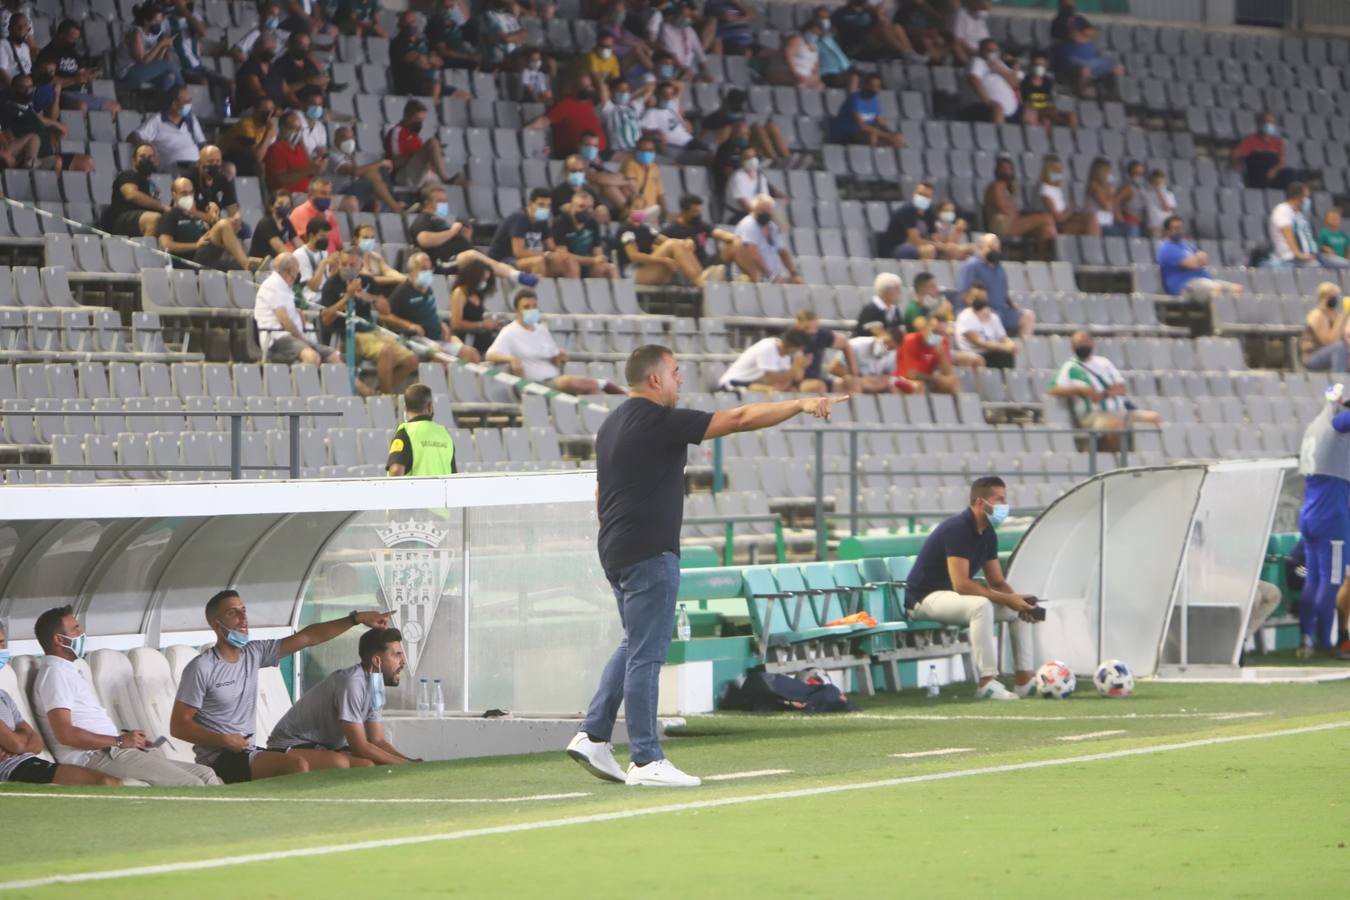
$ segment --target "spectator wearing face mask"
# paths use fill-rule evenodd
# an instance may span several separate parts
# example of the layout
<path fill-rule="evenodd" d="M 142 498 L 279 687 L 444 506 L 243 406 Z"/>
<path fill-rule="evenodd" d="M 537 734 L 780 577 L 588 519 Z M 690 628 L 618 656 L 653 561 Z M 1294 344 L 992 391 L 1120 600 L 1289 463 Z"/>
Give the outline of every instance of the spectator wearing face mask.
<path fill-rule="evenodd" d="M 635 153 L 623 163 L 620 173 L 627 181 L 632 190 L 631 206 L 647 211 L 655 209 L 658 215 L 665 212 L 666 200 L 659 167 L 656 161 L 656 142 L 647 136 L 639 141 Z"/>
<path fill-rule="evenodd" d="M 333 190 L 331 180 L 325 176 L 317 176 L 309 182 L 307 200 L 294 208 L 291 214 L 291 222 L 298 234 L 305 234 L 309 224 L 315 217 L 327 223 L 330 231 L 326 247 L 329 252 L 335 252 L 342 246 L 342 238 L 336 217 L 331 207 Z"/>
<path fill-rule="evenodd" d="M 427 117 L 427 106 L 421 101 L 411 98 L 404 106 L 402 118 L 386 132 L 384 139 L 386 158 L 392 162 L 391 176 L 398 187 L 416 190 L 433 183 L 445 184 L 451 181 L 439 140 L 434 137 L 423 139 L 422 134 Z"/>
<path fill-rule="evenodd" d="M 899 329 L 886 329 L 878 333 L 849 338 L 849 344 L 857 361 L 859 376 L 856 388 L 864 393 L 900 393 L 911 394 L 917 392 L 919 388 L 914 382 L 895 374 L 898 361 L 898 349 L 904 337 L 903 331 Z M 841 371 L 837 363 L 835 374 Z"/>
<path fill-rule="evenodd" d="M 669 157 L 689 153 L 703 153 L 709 150 L 706 144 L 694 138 L 690 125 L 680 109 L 684 86 L 681 82 L 661 81 L 640 121 L 645 132 L 658 142 L 658 152 Z"/>
<path fill-rule="evenodd" d="M 292 206 L 290 194 L 281 191 L 275 195 L 267 213 L 255 226 L 248 255 L 261 258 L 289 253 L 295 248 L 297 234 L 289 218 Z"/>
<path fill-rule="evenodd" d="M 450 294 L 450 325 L 456 337 L 474 348 L 480 355 L 486 353 L 504 323 L 497 318 L 487 314 L 487 302 L 495 289 L 497 280 L 488 262 L 471 261 L 459 267 Z"/>
<path fill-rule="evenodd" d="M 616 78 L 608 82 L 607 95 L 600 107 L 600 114 L 602 118 L 608 147 L 616 153 L 629 153 L 635 149 L 642 135 L 641 118 L 647 98 L 654 89 L 654 84 L 649 84 L 633 89 L 621 79 Z"/>
<path fill-rule="evenodd" d="M 174 180 L 172 188 L 172 208 L 161 217 L 157 233 L 160 249 L 182 261 L 206 269 L 255 269 L 261 260 L 251 260 L 245 253 L 233 222 L 229 219 L 214 218 L 196 211 L 193 182 L 185 176 Z M 190 268 L 175 261 L 175 268 Z"/>
<path fill-rule="evenodd" d="M 663 233 L 668 237 L 692 242 L 694 254 L 705 269 L 703 280 L 720 280 L 724 277 L 726 266 L 734 264 L 743 266 L 746 262 L 743 241 L 729 230 L 708 223 L 704 217 L 704 199 L 691 193 L 681 197 L 679 213 L 663 228 Z"/>
<path fill-rule="evenodd" d="M 252 231 L 241 219 L 235 184 L 225 165 L 219 148 L 213 145 L 206 145 L 202 149 L 198 165 L 189 176 L 194 191 L 195 209 L 208 225 L 214 225 L 217 221 L 226 220 L 242 241 L 248 241 Z"/>
<path fill-rule="evenodd" d="M 1269 231 L 1273 251 L 1265 266 L 1275 268 L 1315 267 L 1334 268 L 1350 268 L 1350 260 L 1341 257 L 1320 252 L 1311 224 L 1312 207 L 1310 189 L 1302 182 L 1291 182 L 1285 191 L 1286 199 L 1274 208 L 1269 219 Z"/>
<path fill-rule="evenodd" d="M 301 109 L 301 141 L 312 159 L 320 157 L 328 153 L 329 137 L 326 123 L 327 115 L 323 91 L 313 87 L 307 87 L 298 92 L 303 105 Z"/>
<path fill-rule="evenodd" d="M 352 315 L 356 358 L 375 364 L 380 392 L 388 394 L 395 393 L 417 371 L 418 357 L 388 332 L 375 327 L 376 314 L 388 326 L 417 335 L 421 328 L 393 314 L 386 299 L 375 292 L 370 277 L 360 274 L 360 256 L 355 247 L 348 247 L 326 259 L 322 266 L 323 289 L 319 301 L 321 305 L 320 320 L 327 332 L 340 334 L 345 331 L 347 316 Z"/>
<path fill-rule="evenodd" d="M 1018 95 L 1019 83 L 1017 71 L 1003 61 L 997 42 L 991 39 L 985 39 L 979 44 L 979 53 L 971 58 L 967 72 L 966 85 L 973 96 L 970 104 L 966 107 L 965 116 L 976 121 L 986 121 L 998 124 L 1021 122 L 1022 101 Z"/>
<path fill-rule="evenodd" d="M 285 97 L 271 75 L 271 70 L 275 61 L 278 38 L 271 32 L 264 32 L 251 46 L 246 59 L 240 55 L 235 76 L 235 102 L 239 108 L 255 107 L 265 99 L 274 104 L 285 104 Z"/>
<path fill-rule="evenodd" d="M 896 208 L 885 231 L 878 240 L 877 254 L 884 258 L 930 260 L 938 257 L 940 247 L 930 239 L 936 228 L 936 211 L 933 207 L 934 187 L 929 181 L 921 181 L 916 187 L 910 200 Z"/>
<path fill-rule="evenodd" d="M 1091 211 L 1074 209 L 1066 197 L 1063 185 L 1065 168 L 1061 159 L 1055 155 L 1047 155 L 1043 160 L 1039 181 L 1038 193 L 1045 210 L 1053 218 L 1056 231 L 1060 234 L 1101 236 L 1101 227 L 1096 217 Z"/>
<path fill-rule="evenodd" d="M 717 147 L 713 164 L 715 169 L 727 174 L 739 165 L 739 160 L 730 159 L 747 146 L 754 146 L 762 163 L 767 168 L 777 161 L 792 159 L 790 147 L 778 125 L 768 115 L 752 120 L 748 110 L 748 93 L 735 87 L 725 94 L 718 109 L 703 118 L 700 124 L 702 138 L 706 144 Z"/>
<path fill-rule="evenodd" d="M 463 266 L 475 262 L 486 264 L 498 278 L 531 286 L 538 280 L 506 264 L 497 262 L 473 248 L 473 223 L 453 221 L 445 187 L 433 185 L 423 189 L 421 211 L 408 226 L 408 236 L 412 245 L 428 254 L 433 264 L 433 271 L 439 274 L 453 275 Z"/>
<path fill-rule="evenodd" d="M 550 69 L 551 63 L 546 61 L 541 51 L 531 47 L 525 55 L 524 65 L 515 76 L 515 97 L 522 102 L 530 102 L 548 105 L 553 103 L 553 81 Z"/>
<path fill-rule="evenodd" d="M 659 47 L 670 55 L 678 69 L 678 77 L 682 80 L 693 79 L 703 82 L 713 81 L 708 67 L 703 38 L 694 27 L 695 11 L 692 5 L 679 4 L 667 9 L 660 28 L 658 42 Z"/>
<path fill-rule="evenodd" d="M 978 55 L 981 42 L 990 39 L 990 32 L 987 21 L 989 8 L 988 0 L 961 0 L 952 15 L 951 24 L 951 32 L 956 45 L 967 58 Z"/>
<path fill-rule="evenodd" d="M 21 74 L 14 77 L 5 93 L 0 98 L 0 131 L 8 140 L 8 151 L 16 159 L 39 160 L 41 167 L 72 171 L 92 171 L 94 167 L 93 158 L 86 154 L 62 152 L 61 141 L 69 131 L 60 120 L 55 95 L 49 83 L 35 90 L 33 76 Z M 38 101 L 39 91 L 46 91 L 46 101 Z"/>
<path fill-rule="evenodd" d="M 267 150 L 263 162 L 268 187 L 273 191 L 307 192 L 312 179 L 326 172 L 329 161 L 325 158 L 313 159 L 303 144 L 301 116 L 297 111 L 291 110 L 284 113 L 279 120 L 278 137 Z"/>
<path fill-rule="evenodd" d="M 486 354 L 486 362 L 509 366 L 512 373 L 572 395 L 587 395 L 599 393 L 625 394 L 623 389 L 607 380 L 564 374 L 563 370 L 569 357 L 557 344 L 542 318 L 537 296 L 532 290 L 520 290 L 514 298 L 515 319 L 501 330 Z"/>
<path fill-rule="evenodd" d="M 567 157 L 563 164 L 563 178 L 551 191 L 551 209 L 562 211 L 569 205 L 574 195 L 579 192 L 585 193 L 590 197 L 593 206 L 600 200 L 595 191 L 588 186 L 586 163 L 579 154 Z M 598 217 L 596 221 L 605 224 Z"/>
<path fill-rule="evenodd" d="M 297 259 L 287 251 L 275 256 L 272 262 L 272 273 L 260 284 L 256 295 L 253 316 L 263 357 L 266 362 L 288 364 L 298 362 L 315 366 L 323 362 L 340 363 L 342 355 L 317 341 L 311 325 L 299 312 L 295 298 L 295 286 L 299 284 L 300 271 Z"/>
<path fill-rule="evenodd" d="M 1340 208 L 1332 207 L 1325 213 L 1322 227 L 1319 232 L 1317 238 L 1320 252 L 1325 255 L 1332 255 L 1342 258 L 1347 257 L 1347 246 L 1350 242 L 1350 238 L 1342 228 L 1342 214 Z"/>
<path fill-rule="evenodd" d="M 819 20 L 812 15 L 798 31 L 787 38 L 779 49 L 771 58 L 767 73 L 767 79 L 770 84 L 820 90 L 824 85 L 821 76 L 819 42 L 824 33 Z"/>
<path fill-rule="evenodd" d="M 48 61 L 56 65 L 56 82 L 61 91 L 61 107 L 66 110 L 119 112 L 122 108 L 115 100 L 97 96 L 92 93 L 94 81 L 99 78 L 99 66 L 85 66 L 85 57 L 81 49 L 82 29 L 76 21 L 67 18 L 58 25 L 52 39 L 37 57 L 38 66 Z"/>
<path fill-rule="evenodd" d="M 364 211 L 379 212 L 385 209 L 401 215 L 407 207 L 392 194 L 385 177 L 393 172 L 393 160 L 377 159 L 363 164 L 356 159 L 356 144 L 353 130 L 344 124 L 333 131 L 333 143 L 327 153 L 329 167 L 337 182 L 336 192 L 342 197 L 341 209 L 349 214 Z"/>
<path fill-rule="evenodd" d="M 1079 428 L 1099 430 L 1119 430 L 1130 424 L 1159 425 L 1162 420 L 1156 412 L 1138 408 L 1127 396 L 1127 385 L 1119 370 L 1105 357 L 1096 355 L 1093 337 L 1087 331 L 1077 331 L 1072 336 L 1073 357 L 1062 364 L 1047 391 L 1050 396 L 1066 400 Z M 1100 438 L 1099 449 L 1113 451 L 1119 448 L 1119 435 L 1105 435 Z"/>
<path fill-rule="evenodd" d="M 200 147 L 206 143 L 205 136 L 197 119 L 193 114 L 191 92 L 184 86 L 171 93 L 163 111 L 149 115 L 137 128 L 130 138 L 136 143 L 149 143 L 155 145 L 161 163 L 172 168 L 187 168 L 195 165 L 199 159 Z"/>
<path fill-rule="evenodd" d="M 615 269 L 606 257 L 605 246 L 594 212 L 594 196 L 583 190 L 578 190 L 572 196 L 570 202 L 552 218 L 552 239 L 567 263 L 568 277 L 580 277 L 613 279 L 616 275 Z"/>
<path fill-rule="evenodd" d="M 1053 215 L 1048 212 L 1024 212 L 1019 207 L 1020 190 L 1017 181 L 1015 164 L 1011 158 L 1004 156 L 996 160 L 994 179 L 984 192 L 983 203 L 984 224 L 989 231 L 1004 238 L 1033 237 L 1048 241 L 1056 237 L 1057 229 Z"/>
<path fill-rule="evenodd" d="M 114 69 L 117 81 L 133 89 L 148 83 L 158 91 L 168 93 L 183 85 L 184 81 L 173 48 L 173 36 L 168 27 L 161 4 L 155 0 L 147 0 L 132 9 L 132 26 L 126 30 L 116 49 Z"/>
<path fill-rule="evenodd" d="M 431 50 L 440 57 L 444 68 L 465 69 L 477 69 L 481 61 L 479 52 L 469 41 L 465 26 L 470 19 L 468 6 L 465 0 L 440 0 L 428 18 L 426 32 Z"/>
<path fill-rule="evenodd" d="M 943 259 L 964 260 L 975 252 L 975 246 L 969 242 L 969 223 L 963 218 L 959 217 L 955 203 L 947 198 L 938 205 L 937 220 L 930 238 L 937 247 L 938 257 Z"/>
<path fill-rule="evenodd" d="M 298 93 L 306 87 L 316 87 L 325 92 L 329 89 L 329 78 L 311 55 L 312 43 L 310 34 L 295 31 L 288 37 L 286 54 L 275 61 L 269 70 L 270 90 L 275 94 L 279 93 L 281 102 L 292 108 L 299 109 L 304 108 Z"/>
<path fill-rule="evenodd" d="M 913 54 L 914 49 L 903 29 L 879 14 L 877 8 L 884 4 L 861 0 L 849 0 L 846 4 L 835 10 L 831 17 L 840 47 L 852 58 L 862 60 L 875 60 L 905 58 Z"/>
<path fill-rule="evenodd" d="M 1090 97 L 1094 82 L 1100 83 L 1110 94 L 1118 96 L 1118 81 L 1125 73 L 1125 68 L 1113 57 L 1101 53 L 1096 43 L 1098 31 L 1087 19 L 1076 13 L 1071 3 L 1061 3 L 1060 13 L 1052 25 L 1052 36 L 1057 42 L 1055 49 L 1057 67 L 1069 77 L 1073 88 L 1080 98 Z"/>
<path fill-rule="evenodd" d="M 919 317 L 914 323 L 912 331 L 904 336 L 900 346 L 895 375 L 919 386 L 922 392 L 958 395 L 960 389 L 959 379 L 953 367 L 950 345 L 946 335 L 946 322 L 935 317 Z"/>
<path fill-rule="evenodd" d="M 590 132 L 599 136 L 604 132 L 596 106 L 603 101 L 596 87 L 597 80 L 587 72 L 577 78 L 577 88 L 571 96 L 562 96 L 541 116 L 526 125 L 529 129 L 551 127 L 551 150 L 554 158 L 563 159 L 577 151 L 582 133 Z M 603 139 L 599 141 L 599 149 L 603 152 L 606 148 Z"/>
<path fill-rule="evenodd" d="M 708 0 L 703 9 L 703 14 L 708 21 L 715 23 L 715 43 L 708 51 L 725 55 L 745 55 L 753 50 L 757 43 L 754 31 L 754 13 L 747 5 L 738 0 Z"/>
<path fill-rule="evenodd" d="M 764 393 L 803 391 L 802 383 L 806 369 L 810 363 L 810 355 L 805 351 L 809 340 L 805 333 L 795 326 L 783 332 L 780 336 L 761 339 L 744 350 L 722 375 L 718 383 L 719 390 L 730 391 L 743 389 Z"/>
<path fill-rule="evenodd" d="M 157 168 L 157 156 L 153 145 L 143 144 L 134 150 L 132 168 L 120 173 L 114 181 L 111 196 L 99 223 L 101 229 L 112 234 L 134 237 L 155 236 L 158 232 L 161 217 L 172 209 L 171 205 L 158 196 L 158 189 L 150 178 Z"/>
<path fill-rule="evenodd" d="M 775 196 L 775 200 L 782 195 L 773 188 L 761 168 L 758 152 L 753 146 L 743 148 L 740 154 L 740 165 L 727 177 L 724 203 L 728 214 L 744 214 L 749 212 L 753 199 L 759 195 Z"/>
<path fill-rule="evenodd" d="M 1343 302 L 1340 288 L 1335 282 L 1323 282 L 1317 288 L 1317 304 L 1305 316 L 1304 329 L 1299 342 L 1300 355 L 1305 369 L 1309 371 L 1329 371 L 1338 373 L 1349 371 L 1346 335 L 1346 325 L 1350 320 Z"/>
<path fill-rule="evenodd" d="M 796 261 L 790 250 L 779 226 L 773 219 L 773 212 L 776 204 L 772 196 L 761 194 L 752 199 L 750 212 L 736 224 L 735 234 L 742 242 L 747 265 L 741 270 L 752 282 L 804 283 L 797 269 Z"/>
<path fill-rule="evenodd" d="M 857 75 L 853 62 L 840 46 L 835 34 L 829 8 L 825 6 L 816 6 L 812 12 L 815 24 L 811 32 L 805 32 L 803 38 L 815 48 L 818 55 L 818 68 L 820 77 L 825 86 L 845 89 L 850 92 L 857 89 Z"/>
<path fill-rule="evenodd" d="M 995 314 L 999 316 L 1008 334 L 1024 337 L 1032 333 L 1036 319 L 1034 312 L 1020 308 L 1012 299 L 1009 291 L 1007 273 L 1001 262 L 1001 241 L 996 234 L 984 234 L 977 245 L 977 253 L 965 261 L 958 269 L 958 288 L 962 294 L 967 294 L 975 282 L 981 282 L 985 287 L 990 304 Z"/>
<path fill-rule="evenodd" d="M 439 102 L 442 92 L 440 70 L 443 66 L 443 60 L 430 47 L 426 34 L 419 28 L 417 14 L 410 9 L 399 14 L 397 22 L 398 30 L 390 45 L 391 77 L 394 93 L 401 95 L 429 97 L 433 103 Z"/>
<path fill-rule="evenodd" d="M 33 59 L 35 54 L 35 48 L 29 17 L 21 12 L 10 16 L 5 37 L 0 40 L 0 85 L 6 85 L 17 75 L 34 75 Z"/>
<path fill-rule="evenodd" d="M 904 147 L 904 137 L 890 128 L 880 116 L 881 109 L 878 97 L 881 87 L 881 76 L 874 73 L 866 76 L 861 90 L 850 93 L 831 121 L 829 139 L 831 143 L 860 144 L 871 146 Z"/>
<path fill-rule="evenodd" d="M 913 329 L 915 321 L 921 317 L 931 317 L 938 315 L 945 319 L 952 317 L 952 306 L 950 301 L 941 293 L 941 289 L 934 275 L 928 272 L 922 272 L 915 276 L 913 284 L 914 293 L 909 304 L 904 308 L 903 318 L 905 329 Z"/>
<path fill-rule="evenodd" d="M 1089 169 L 1088 180 L 1085 191 L 1088 210 L 1093 214 L 1103 236 L 1114 237 L 1129 237 L 1129 226 L 1121 220 L 1119 204 L 1120 200 L 1116 176 L 1109 161 L 1100 157 L 1095 159 Z"/>
<path fill-rule="evenodd" d="M 1021 81 L 1022 115 L 1024 124 L 1043 126 L 1047 128 L 1056 127 L 1077 128 L 1078 118 L 1075 111 L 1057 109 L 1055 102 L 1055 79 L 1049 68 L 1048 53 L 1037 50 L 1031 53 L 1029 71 Z"/>
<path fill-rule="evenodd" d="M 425 252 L 415 252 L 409 255 L 407 263 L 407 276 L 388 298 L 388 311 L 404 325 L 395 329 L 403 331 L 414 339 L 409 344 L 423 359 L 436 359 L 444 362 L 456 358 L 465 362 L 478 362 L 482 359 L 475 349 L 465 344 L 453 334 L 449 324 L 441 319 L 434 290 L 434 274 L 430 257 Z M 389 325 L 388 320 L 382 316 L 381 323 Z"/>
<path fill-rule="evenodd" d="M 603 225 L 608 224 L 612 218 L 610 210 L 621 210 L 629 205 L 636 196 L 637 188 L 620 170 L 627 157 L 620 158 L 617 154 L 610 153 L 611 162 L 606 163 L 600 147 L 600 136 L 592 132 L 584 132 L 581 137 L 581 141 L 577 154 L 564 161 L 564 169 L 569 185 L 576 186 L 575 172 L 580 171 L 582 175 L 581 184 L 587 191 L 593 194 L 598 204 L 608 204 L 608 208 L 597 204 L 597 220 Z"/>
<path fill-rule="evenodd" d="M 874 277 L 873 296 L 862 308 L 856 318 L 854 335 L 879 334 L 884 330 L 900 327 L 902 317 L 899 305 L 903 289 L 903 283 L 898 274 L 883 272 Z"/>
<path fill-rule="evenodd" d="M 653 286 L 669 284 L 679 275 L 683 275 L 688 283 L 698 286 L 704 282 L 705 271 L 698 258 L 693 240 L 672 238 L 659 234 L 647 224 L 646 210 L 632 209 L 617 238 L 617 255 L 624 266 L 633 266 L 633 277 L 636 284 Z"/>
<path fill-rule="evenodd" d="M 1147 204 L 1146 197 L 1148 186 L 1143 163 L 1137 160 L 1129 160 L 1125 168 L 1126 179 L 1117 192 L 1118 221 L 1126 228 L 1126 237 L 1142 237 L 1147 216 Z"/>
<path fill-rule="evenodd" d="M 1193 243 L 1186 240 L 1183 220 L 1180 216 L 1172 215 L 1165 220 L 1165 239 L 1158 244 L 1157 259 L 1164 288 L 1167 293 L 1191 301 L 1208 303 L 1221 293 L 1236 295 L 1244 292 L 1241 285 L 1215 279 L 1207 268 L 1209 257 Z"/>
<path fill-rule="evenodd" d="M 583 66 L 594 77 L 606 83 L 620 76 L 620 68 L 619 61 L 614 51 L 615 47 L 615 38 L 613 34 L 601 32 L 597 35 L 595 45 L 583 58 Z"/>
<path fill-rule="evenodd" d="M 1150 172 L 1148 189 L 1144 194 L 1148 232 L 1150 237 L 1164 236 L 1166 220 L 1178 211 L 1176 197 L 1169 187 L 1166 173 L 1159 168 Z"/>
<path fill-rule="evenodd" d="M 496 67 L 504 62 L 528 41 L 528 35 L 516 15 L 514 3 L 510 0 L 494 0 L 476 19 L 479 46 L 485 66 Z"/>
<path fill-rule="evenodd" d="M 978 367 L 1013 368 L 1018 347 L 1007 334 L 999 317 L 993 313 L 982 284 L 976 283 L 966 297 L 966 307 L 958 315 L 955 322 L 956 343 L 955 364 Z"/>
<path fill-rule="evenodd" d="M 572 269 L 563 253 L 559 253 L 551 234 L 552 213 L 550 192 L 544 188 L 536 188 L 531 191 L 526 208 L 508 215 L 499 226 L 490 244 L 489 255 L 494 260 L 514 265 L 523 272 L 550 277 L 565 277 Z"/>
<path fill-rule="evenodd" d="M 278 138 L 278 123 L 275 115 L 276 109 L 273 100 L 264 96 L 249 112 L 220 134 L 218 141 L 224 160 L 234 166 L 237 174 L 247 176 L 257 176 L 261 174 L 267 152 Z"/>

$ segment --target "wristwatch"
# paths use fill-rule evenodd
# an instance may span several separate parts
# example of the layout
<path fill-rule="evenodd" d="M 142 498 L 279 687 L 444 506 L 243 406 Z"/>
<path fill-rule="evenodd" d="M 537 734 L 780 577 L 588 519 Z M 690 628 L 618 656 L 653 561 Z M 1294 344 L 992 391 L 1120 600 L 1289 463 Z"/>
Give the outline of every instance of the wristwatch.
<path fill-rule="evenodd" d="M 354 609 L 349 612 L 348 618 L 352 626 L 359 624 L 358 617 L 358 612 Z"/>

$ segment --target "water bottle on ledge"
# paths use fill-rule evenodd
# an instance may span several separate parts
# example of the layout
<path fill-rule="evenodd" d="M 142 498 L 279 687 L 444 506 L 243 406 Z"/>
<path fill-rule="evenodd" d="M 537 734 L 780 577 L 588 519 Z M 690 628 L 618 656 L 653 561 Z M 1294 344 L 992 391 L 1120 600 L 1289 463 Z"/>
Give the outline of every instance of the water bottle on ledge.
<path fill-rule="evenodd" d="M 691 638 L 691 623 L 684 603 L 678 604 L 677 621 L 677 636 L 680 641 L 689 641 Z"/>
<path fill-rule="evenodd" d="M 429 682 L 427 678 L 420 678 L 418 690 L 416 710 L 418 718 L 426 718 L 431 716 L 431 703 Z"/>
<path fill-rule="evenodd" d="M 930 699 L 939 697 L 940 693 L 939 677 L 938 676 L 936 665 L 930 665 L 926 685 L 927 695 Z"/>
<path fill-rule="evenodd" d="M 444 718 L 445 708 L 441 679 L 434 679 L 434 685 L 432 695 L 432 714 L 436 719 Z"/>

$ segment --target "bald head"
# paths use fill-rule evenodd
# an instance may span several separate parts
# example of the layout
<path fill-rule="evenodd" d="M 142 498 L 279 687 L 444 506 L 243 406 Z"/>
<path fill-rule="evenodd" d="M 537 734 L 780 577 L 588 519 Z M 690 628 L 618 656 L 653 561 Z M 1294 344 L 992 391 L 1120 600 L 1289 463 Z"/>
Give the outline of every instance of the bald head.
<path fill-rule="evenodd" d="M 222 155 L 220 150 L 217 146 L 208 144 L 203 146 L 200 150 L 199 157 L 199 164 L 204 170 L 213 167 L 219 168 L 222 164 Z"/>
<path fill-rule="evenodd" d="M 192 181 L 185 177 L 180 177 L 173 180 L 171 187 L 173 197 L 176 199 L 185 196 L 192 196 L 194 192 L 194 187 Z"/>
<path fill-rule="evenodd" d="M 770 196 L 766 194 L 759 194 L 753 198 L 750 206 L 751 212 L 757 215 L 762 214 L 772 214 L 776 204 L 774 199 Z"/>
<path fill-rule="evenodd" d="M 980 239 L 978 245 L 978 249 L 981 255 L 985 255 L 991 251 L 997 251 L 1001 250 L 1001 242 L 998 235 L 991 233 L 986 233 Z"/>

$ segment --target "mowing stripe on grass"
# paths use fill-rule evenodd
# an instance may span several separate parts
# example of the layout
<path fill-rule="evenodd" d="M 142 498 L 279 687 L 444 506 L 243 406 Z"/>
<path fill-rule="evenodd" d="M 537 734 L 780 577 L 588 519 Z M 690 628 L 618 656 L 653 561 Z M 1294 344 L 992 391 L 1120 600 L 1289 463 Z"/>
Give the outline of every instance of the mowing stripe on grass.
<path fill-rule="evenodd" d="M 804 722 L 832 722 L 839 718 L 848 719 L 887 721 L 925 721 L 944 722 L 948 721 L 1017 722 L 1027 722 L 1031 721 L 1048 722 L 1102 720 L 1109 721 L 1159 719 L 1207 719 L 1222 721 L 1270 715 L 1265 711 L 1218 713 L 1185 712 L 1171 713 L 1128 713 L 1116 715 L 984 715 L 980 714 L 964 715 L 952 715 L 924 714 L 902 715 L 852 713 L 834 717 L 807 716 L 803 715 L 784 717 L 784 720 Z"/>
<path fill-rule="evenodd" d="M 1108 730 L 1072 735 L 1057 736 L 1056 740 L 1070 742 L 1089 740 L 1126 733 L 1124 730 Z"/>
<path fill-rule="evenodd" d="M 894 758 L 903 758 L 907 759 L 929 757 L 954 754 L 968 752 L 972 752 L 975 748 L 945 748 L 922 751 L 889 754 Z"/>
<path fill-rule="evenodd" d="M 703 777 L 702 781 L 723 781 L 788 774 L 793 770 L 781 769 L 767 769 L 765 770 L 756 770 L 707 776 Z"/>
<path fill-rule="evenodd" d="M 334 844 L 181 862 L 58 875 L 0 883 L 0 891 L 28 889 L 57 884 L 96 882 L 221 868 L 260 863 L 468 839 L 478 837 L 518 833 L 771 801 L 796 799 L 883 788 L 1148 755 L 1271 738 L 1287 737 L 1350 728 L 1350 720 L 1251 734 L 1223 736 L 1068 757 L 909 776 L 866 782 L 814 787 L 689 802 L 440 833 Z"/>
<path fill-rule="evenodd" d="M 118 800 L 125 801 L 236 803 L 306 803 L 329 804 L 501 804 L 587 797 L 590 793 L 578 792 L 499 798 L 329 798 L 307 797 L 254 797 L 167 795 L 150 795 L 110 793 L 25 792 L 0 791 L 0 799 L 8 797 L 52 799 Z"/>

